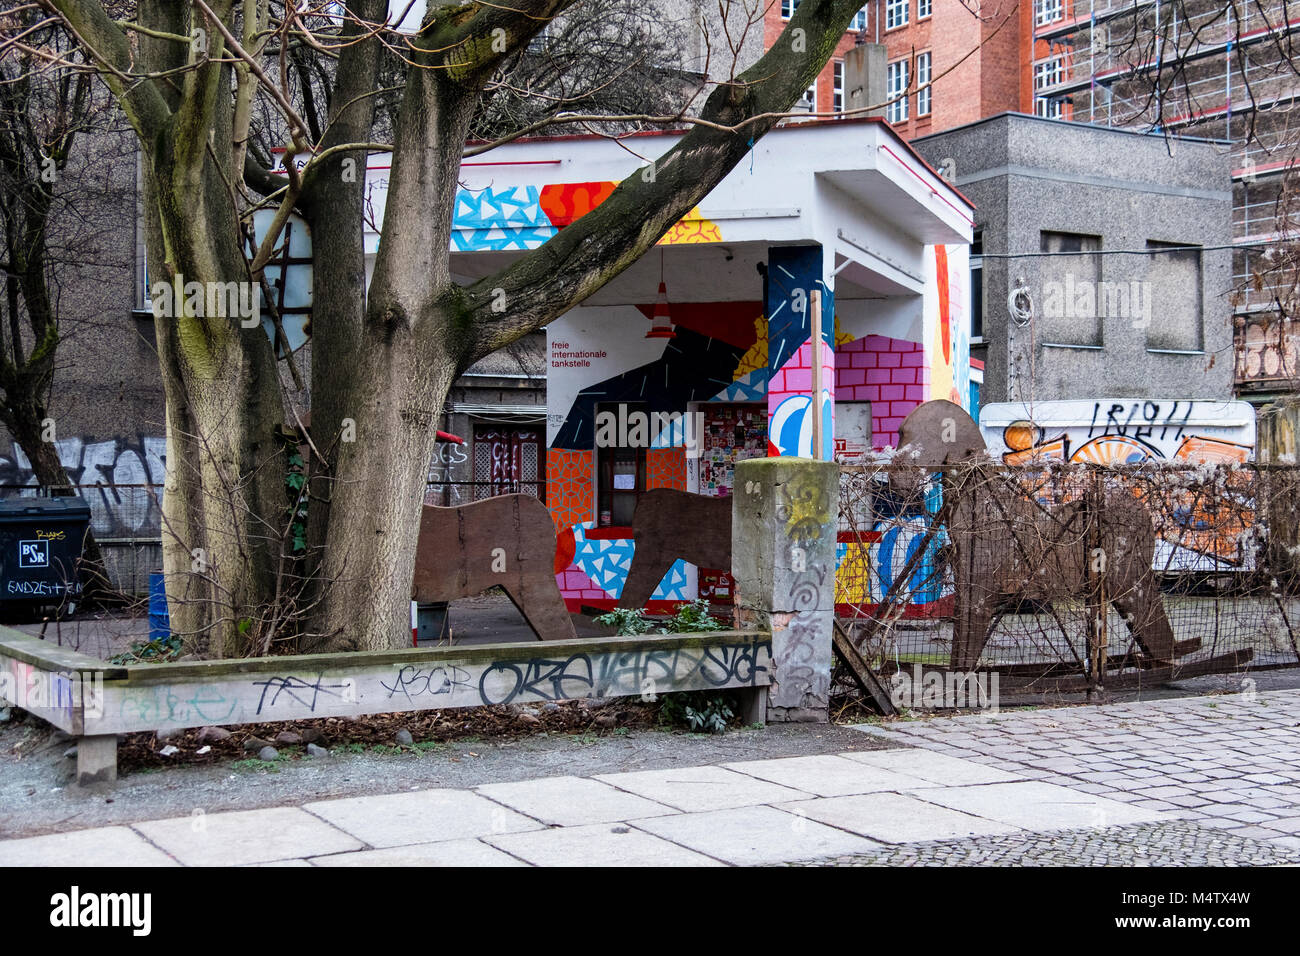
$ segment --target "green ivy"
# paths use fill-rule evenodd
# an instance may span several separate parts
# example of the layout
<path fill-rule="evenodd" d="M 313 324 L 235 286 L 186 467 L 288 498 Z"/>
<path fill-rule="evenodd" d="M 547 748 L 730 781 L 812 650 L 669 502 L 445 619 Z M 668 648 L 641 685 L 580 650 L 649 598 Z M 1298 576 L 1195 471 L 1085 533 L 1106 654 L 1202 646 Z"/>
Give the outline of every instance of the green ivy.
<path fill-rule="evenodd" d="M 706 599 L 698 598 L 694 601 L 681 604 L 673 616 L 661 621 L 648 620 L 644 609 L 628 609 L 616 608 L 608 613 L 595 618 L 595 623 L 616 628 L 617 635 L 630 636 L 648 633 L 690 633 L 723 630 L 726 626 L 711 615 L 711 607 Z"/>
<path fill-rule="evenodd" d="M 290 507 L 291 517 L 289 528 L 291 554 L 297 556 L 304 554 L 307 547 L 306 534 L 308 510 L 308 504 L 305 492 L 306 483 L 305 462 L 301 455 L 294 451 L 287 459 L 288 469 L 285 479 L 285 486 L 293 501 Z"/>
<path fill-rule="evenodd" d="M 722 733 L 736 716 L 732 696 L 724 692 L 697 691 L 664 695 L 660 717 L 669 723 L 685 725 L 694 732 Z"/>

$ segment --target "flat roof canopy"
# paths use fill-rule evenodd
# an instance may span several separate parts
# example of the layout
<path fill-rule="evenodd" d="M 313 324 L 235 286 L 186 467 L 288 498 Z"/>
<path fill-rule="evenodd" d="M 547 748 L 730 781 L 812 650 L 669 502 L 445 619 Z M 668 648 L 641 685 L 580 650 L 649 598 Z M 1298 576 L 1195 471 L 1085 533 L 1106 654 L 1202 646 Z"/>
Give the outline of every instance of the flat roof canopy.
<path fill-rule="evenodd" d="M 760 297 L 762 285 L 754 265 L 766 261 L 769 246 L 818 243 L 834 253 L 827 266 L 840 274 L 837 293 L 848 298 L 914 294 L 920 290 L 922 257 L 925 245 L 969 243 L 972 231 L 971 204 L 914 153 L 883 121 L 868 119 L 789 124 L 767 133 L 752 150 L 660 244 L 676 298 L 707 302 Z M 609 195 L 619 182 L 668 152 L 684 134 L 655 132 L 614 139 L 590 136 L 522 140 L 465 160 L 454 222 L 452 269 L 457 278 L 473 281 L 490 274 L 523 251 L 535 248 Z M 649 300 L 657 289 L 661 258 L 652 251 L 590 299 L 591 304 Z M 388 174 L 385 156 L 374 156 L 368 185 L 374 223 L 382 222 Z M 377 249 L 378 232 L 368 231 L 368 252 Z"/>

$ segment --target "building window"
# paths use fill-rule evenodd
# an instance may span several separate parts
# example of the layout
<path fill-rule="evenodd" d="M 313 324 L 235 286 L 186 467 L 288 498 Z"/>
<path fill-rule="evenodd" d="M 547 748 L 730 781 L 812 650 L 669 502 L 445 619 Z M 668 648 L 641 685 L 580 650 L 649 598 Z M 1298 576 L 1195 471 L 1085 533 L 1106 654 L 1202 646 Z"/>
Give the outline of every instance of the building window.
<path fill-rule="evenodd" d="M 917 104 L 917 116 L 930 115 L 932 106 L 931 83 L 931 52 L 925 52 L 917 55 L 916 61 Z"/>
<path fill-rule="evenodd" d="M 1035 102 L 1035 112 L 1037 116 L 1052 119 L 1064 119 L 1063 99 L 1055 97 L 1036 97 Z"/>
<path fill-rule="evenodd" d="M 859 32 L 866 29 L 867 23 L 867 7 L 864 7 L 856 13 L 851 21 L 848 29 L 852 32 Z"/>
<path fill-rule="evenodd" d="M 638 498 L 646 489 L 646 449 L 642 447 L 605 446 L 598 443 L 597 452 L 597 526 L 602 527 L 630 527 Z M 596 405 L 597 421 L 602 411 L 616 417 L 620 414 L 619 405 Z M 628 416 L 636 405 L 627 402 Z"/>
<path fill-rule="evenodd" d="M 844 108 L 843 92 L 844 74 L 844 64 L 842 60 L 838 60 L 833 63 L 833 110 L 837 113 L 843 112 Z"/>
<path fill-rule="evenodd" d="M 910 0 L 886 0 L 886 29 L 890 29 L 908 24 Z"/>
<path fill-rule="evenodd" d="M 1204 349 L 1203 327 L 1204 323 L 1202 249 L 1187 244 L 1148 241 L 1147 281 L 1119 281 L 1103 284 L 1098 296 L 1100 312 L 1127 320 L 1136 327 L 1146 329 L 1146 348 L 1198 352 Z"/>
<path fill-rule="evenodd" d="M 545 446 L 541 431 L 535 428 L 511 428 L 500 425 L 475 423 L 474 428 L 472 458 L 472 498 L 476 500 L 508 494 L 520 493 L 544 499 L 544 482 L 542 476 Z"/>
<path fill-rule="evenodd" d="M 1063 12 L 1063 5 L 1062 0 L 1035 0 L 1035 14 L 1036 24 L 1040 26 L 1051 23 L 1062 18 Z"/>
<path fill-rule="evenodd" d="M 1062 82 L 1064 77 L 1064 70 L 1063 57 L 1058 55 L 1035 64 L 1035 90 L 1042 90 L 1052 87 Z"/>
<path fill-rule="evenodd" d="M 800 0 L 781 0 L 781 18 L 784 20 L 790 20 L 798 6 Z"/>
<path fill-rule="evenodd" d="M 970 308 L 971 323 L 970 332 L 972 343 L 983 341 L 983 318 L 984 312 L 983 289 L 983 238 L 982 231 L 975 231 L 970 248 L 970 291 L 971 295 Z"/>
<path fill-rule="evenodd" d="M 909 64 L 907 60 L 901 60 L 887 65 L 887 94 L 890 100 L 887 107 L 887 120 L 891 123 L 898 123 L 908 119 L 908 97 L 906 93 L 909 83 Z"/>
<path fill-rule="evenodd" d="M 1071 233 L 1042 231 L 1040 251 L 1049 254 L 1041 258 L 1039 267 L 1040 295 L 1034 296 L 1034 309 L 1042 342 L 1046 344 L 1099 347 L 1103 345 L 1103 310 L 1098 308 L 1097 297 L 1101 275 L 1101 237 Z"/>
<path fill-rule="evenodd" d="M 1039 93 L 1060 84 L 1064 79 L 1064 64 L 1062 56 L 1054 56 L 1035 64 L 1035 92 Z M 1035 112 L 1038 116 L 1055 119 L 1063 118 L 1065 99 L 1061 97 L 1035 95 Z"/>
<path fill-rule="evenodd" d="M 930 16 L 932 12 L 932 7 L 931 0 L 918 0 L 918 20 L 926 18 Z"/>

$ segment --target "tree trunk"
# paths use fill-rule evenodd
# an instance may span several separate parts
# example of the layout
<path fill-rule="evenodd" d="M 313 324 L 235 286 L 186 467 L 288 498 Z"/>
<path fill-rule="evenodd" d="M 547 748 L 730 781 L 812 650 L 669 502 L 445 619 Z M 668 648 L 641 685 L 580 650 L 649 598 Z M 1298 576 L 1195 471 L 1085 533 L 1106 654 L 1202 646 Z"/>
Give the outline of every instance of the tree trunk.
<path fill-rule="evenodd" d="M 348 370 L 354 377 L 351 407 L 355 409 L 355 440 L 338 444 L 337 479 L 332 483 L 328 533 L 321 571 L 321 602 L 311 634 L 304 637 L 303 650 L 377 650 L 410 645 L 409 608 L 423 497 L 436 438 L 437 419 L 457 371 L 450 361 L 437 362 L 419 354 L 408 345 L 410 331 L 389 343 L 373 332 L 366 335 L 363 368 Z"/>
<path fill-rule="evenodd" d="M 242 328 L 239 316 L 199 315 L 190 303 L 173 294 L 172 315 L 155 310 L 155 328 L 167 410 L 167 464 L 163 511 L 164 566 L 172 627 L 190 650 L 203 656 L 236 657 L 262 646 L 269 636 L 264 632 L 276 619 L 276 572 L 284 544 L 286 458 L 275 436 L 285 417 L 271 342 L 261 327 Z M 195 176 L 172 164 L 185 142 L 182 130 L 145 165 L 146 209 L 151 211 L 146 232 L 153 283 L 199 282 L 201 288 L 250 281 L 233 209 L 220 172 L 209 158 Z"/>

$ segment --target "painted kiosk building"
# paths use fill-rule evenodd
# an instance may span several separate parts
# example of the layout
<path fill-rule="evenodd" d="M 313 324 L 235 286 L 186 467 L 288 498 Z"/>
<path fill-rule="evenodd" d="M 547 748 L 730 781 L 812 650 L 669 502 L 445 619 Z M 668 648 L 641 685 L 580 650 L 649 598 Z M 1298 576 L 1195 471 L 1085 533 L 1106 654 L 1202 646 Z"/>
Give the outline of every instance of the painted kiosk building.
<path fill-rule="evenodd" d="M 824 456 L 845 458 L 896 444 L 898 426 L 911 409 L 934 397 L 969 406 L 968 268 L 972 207 L 879 119 L 800 123 L 776 129 L 647 255 L 547 329 L 546 503 L 557 526 L 556 576 L 569 609 L 613 607 L 620 596 L 634 551 L 630 522 L 639 494 L 660 487 L 725 498 L 731 493 L 736 461 L 766 455 L 812 456 L 812 415 L 823 418 Z M 606 198 L 620 180 L 650 165 L 675 143 L 678 133 L 647 133 L 624 138 L 568 137 L 528 140 L 504 146 L 463 167 L 455 213 L 453 270 L 465 282 L 493 273 L 516 251 L 535 248 Z M 651 609 L 702 596 L 726 603 L 731 591 L 727 569 L 694 567 L 678 560 L 652 594 Z M 382 208 L 385 172 L 372 170 L 372 202 Z M 871 544 L 872 549 L 907 549 L 906 535 Z M 819 325 L 823 347 L 814 351 L 810 329 Z"/>

